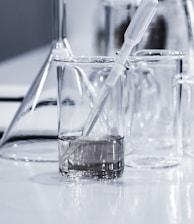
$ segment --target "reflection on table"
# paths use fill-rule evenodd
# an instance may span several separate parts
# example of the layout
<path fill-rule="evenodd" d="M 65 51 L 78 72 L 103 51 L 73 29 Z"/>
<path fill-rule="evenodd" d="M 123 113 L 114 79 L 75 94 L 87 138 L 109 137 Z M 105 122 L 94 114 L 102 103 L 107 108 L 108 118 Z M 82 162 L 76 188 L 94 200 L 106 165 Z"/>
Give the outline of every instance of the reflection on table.
<path fill-rule="evenodd" d="M 35 223 L 38 219 L 38 223 L 97 223 L 119 223 L 123 224 L 128 223 L 135 223 L 133 224 L 146 223 L 152 224 L 159 223 L 193 223 L 194 219 L 193 211 L 194 207 L 194 190 L 193 186 L 194 180 L 194 171 L 193 160 L 189 158 L 184 158 L 183 163 L 179 166 L 167 169 L 154 169 L 150 170 L 140 169 L 134 169 L 125 167 L 125 171 L 123 177 L 113 180 L 105 180 L 101 181 L 89 180 L 69 180 L 65 179 L 58 174 L 58 163 L 25 163 L 0 159 L 0 178 L 1 182 L 0 189 L 0 209 L 1 219 L 6 223 L 21 223 L 25 221 L 29 223 Z"/>

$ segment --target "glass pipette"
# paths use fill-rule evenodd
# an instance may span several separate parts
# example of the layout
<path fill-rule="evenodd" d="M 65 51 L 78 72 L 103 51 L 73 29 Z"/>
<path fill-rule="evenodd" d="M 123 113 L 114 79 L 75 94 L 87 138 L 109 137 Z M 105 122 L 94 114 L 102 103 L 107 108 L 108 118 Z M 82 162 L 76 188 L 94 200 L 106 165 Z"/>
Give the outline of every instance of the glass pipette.
<path fill-rule="evenodd" d="M 122 67 L 121 64 L 124 65 L 132 50 L 135 45 L 140 42 L 156 11 L 158 3 L 158 0 L 142 0 L 142 1 L 137 10 L 133 18 L 124 35 L 124 42 L 119 53 L 115 59 L 116 64 L 113 67 L 108 77 L 105 82 L 100 95 L 96 102 L 96 103 L 91 111 L 83 129 L 82 135 L 85 136 L 89 135 L 98 118 L 100 115 L 107 98 L 110 93 L 112 89 L 115 85 L 120 76 Z"/>

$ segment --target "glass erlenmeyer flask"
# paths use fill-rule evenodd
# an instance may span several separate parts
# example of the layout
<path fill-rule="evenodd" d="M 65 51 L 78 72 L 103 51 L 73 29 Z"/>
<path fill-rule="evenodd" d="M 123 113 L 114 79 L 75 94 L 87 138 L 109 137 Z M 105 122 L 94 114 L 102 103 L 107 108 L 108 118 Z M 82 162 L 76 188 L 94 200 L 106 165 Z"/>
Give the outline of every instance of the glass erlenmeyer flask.
<path fill-rule="evenodd" d="M 57 81 L 55 64 L 53 58 L 64 56 L 70 56 L 72 53 L 66 37 L 65 22 L 66 24 L 65 18 L 66 0 L 53 0 L 54 24 L 54 36 L 49 55 L 48 56 L 39 73 L 32 84 L 28 92 L 8 128 L 1 139 L 0 151 L 0 155 L 2 158 L 26 161 L 58 161 L 57 146 Z"/>

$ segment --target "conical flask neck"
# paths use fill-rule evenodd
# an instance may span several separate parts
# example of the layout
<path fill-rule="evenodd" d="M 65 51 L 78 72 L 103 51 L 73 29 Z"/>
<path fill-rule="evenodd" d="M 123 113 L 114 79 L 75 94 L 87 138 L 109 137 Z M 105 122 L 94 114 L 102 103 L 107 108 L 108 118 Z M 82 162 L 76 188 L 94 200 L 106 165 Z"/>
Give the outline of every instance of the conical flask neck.
<path fill-rule="evenodd" d="M 67 39 L 65 38 L 62 40 L 55 40 L 52 42 L 51 51 L 50 49 L 50 54 L 51 54 L 55 57 L 53 58 L 58 58 L 71 57 L 73 54 L 71 48 Z"/>
<path fill-rule="evenodd" d="M 56 56 L 62 56 L 66 57 L 74 55 L 73 54 L 71 48 L 68 41 L 66 37 L 66 0 L 53 0 L 53 41 L 51 49 L 51 53 L 52 53 Z"/>
<path fill-rule="evenodd" d="M 60 40 L 62 41 L 65 37 L 66 39 L 66 0 L 53 0 L 53 28 L 53 35 L 55 40 L 60 41 Z"/>

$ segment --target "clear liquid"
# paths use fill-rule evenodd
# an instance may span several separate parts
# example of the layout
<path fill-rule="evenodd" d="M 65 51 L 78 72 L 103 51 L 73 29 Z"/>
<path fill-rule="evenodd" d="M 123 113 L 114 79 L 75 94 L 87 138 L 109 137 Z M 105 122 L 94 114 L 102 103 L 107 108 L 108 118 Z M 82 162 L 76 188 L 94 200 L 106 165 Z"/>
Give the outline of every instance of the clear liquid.
<path fill-rule="evenodd" d="M 123 172 L 124 168 L 124 151 L 123 138 L 119 136 L 106 136 L 101 139 L 97 139 L 86 137 L 63 137 L 58 140 L 59 144 L 59 167 L 60 173 L 64 176 L 75 176 L 103 178 L 115 178 L 121 176 Z M 67 155 L 69 148 L 75 145 L 77 149 L 70 154 L 67 159 Z"/>

